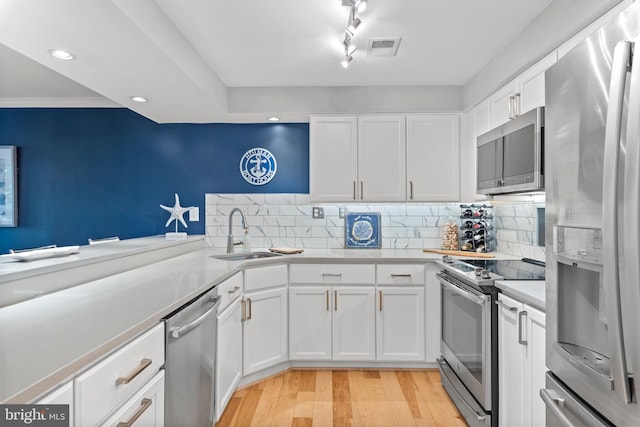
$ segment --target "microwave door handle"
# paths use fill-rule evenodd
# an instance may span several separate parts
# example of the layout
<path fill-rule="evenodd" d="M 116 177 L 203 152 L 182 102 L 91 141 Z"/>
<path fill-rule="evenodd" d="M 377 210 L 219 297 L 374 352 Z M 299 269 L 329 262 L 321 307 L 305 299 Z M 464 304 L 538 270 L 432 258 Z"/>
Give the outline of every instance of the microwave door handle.
<path fill-rule="evenodd" d="M 618 224 L 618 176 L 621 129 L 623 106 L 628 66 L 631 54 L 631 41 L 622 41 L 615 46 L 609 92 L 609 102 L 606 120 L 604 150 L 603 181 L 603 253 L 604 261 L 602 282 L 605 290 L 609 342 L 611 347 L 611 372 L 614 383 L 614 389 L 618 399 L 624 403 L 631 403 L 631 392 L 629 383 L 627 379 L 627 370 L 622 325 L 622 318 L 618 256 L 619 229 Z"/>

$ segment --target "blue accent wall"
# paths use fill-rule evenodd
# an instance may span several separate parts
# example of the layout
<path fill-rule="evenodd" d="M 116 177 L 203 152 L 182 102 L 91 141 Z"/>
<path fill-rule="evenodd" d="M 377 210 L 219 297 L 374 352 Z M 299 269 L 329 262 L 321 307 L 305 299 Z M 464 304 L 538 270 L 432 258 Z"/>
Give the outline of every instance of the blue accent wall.
<path fill-rule="evenodd" d="M 9 249 L 20 249 L 52 244 L 60 245 L 87 245 L 87 238 L 118 236 L 122 239 L 161 234 L 173 230 L 173 225 L 166 229 L 165 224 L 170 215 L 158 205 L 174 206 L 174 193 L 179 193 L 181 206 L 199 206 L 200 222 L 188 222 L 188 234 L 205 234 L 205 193 L 309 193 L 309 124 L 157 124 L 127 109 L 8 108 L 0 110 L 0 145 L 18 145 L 18 228 L 0 228 L 0 253 L 7 253 Z M 250 185 L 242 178 L 239 167 L 241 158 L 247 150 L 259 146 L 271 151 L 277 160 L 277 173 L 269 183 L 259 186 Z M 185 231 L 181 224 L 179 231 Z"/>

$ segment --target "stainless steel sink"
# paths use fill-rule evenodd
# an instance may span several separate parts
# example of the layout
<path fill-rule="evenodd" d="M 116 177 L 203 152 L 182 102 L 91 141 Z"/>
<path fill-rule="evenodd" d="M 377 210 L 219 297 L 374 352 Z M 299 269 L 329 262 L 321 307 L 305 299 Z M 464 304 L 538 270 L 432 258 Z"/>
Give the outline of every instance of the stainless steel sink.
<path fill-rule="evenodd" d="M 212 255 L 213 258 L 230 261 L 245 260 L 249 260 L 263 258 L 282 256 L 280 254 L 269 252 L 246 252 L 244 253 L 233 253 L 217 255 Z"/>

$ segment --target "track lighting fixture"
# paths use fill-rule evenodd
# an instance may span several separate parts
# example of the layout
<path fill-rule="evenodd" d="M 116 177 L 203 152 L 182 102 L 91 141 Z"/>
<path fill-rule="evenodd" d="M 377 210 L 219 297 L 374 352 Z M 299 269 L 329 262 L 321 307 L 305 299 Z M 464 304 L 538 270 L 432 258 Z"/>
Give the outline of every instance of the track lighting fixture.
<path fill-rule="evenodd" d="M 344 68 L 348 68 L 349 64 L 353 59 L 352 55 L 358 49 L 352 44 L 351 40 L 360 24 L 363 22 L 356 16 L 356 13 L 360 13 L 364 11 L 367 4 L 367 0 L 342 0 L 342 5 L 350 8 L 348 23 L 345 29 L 345 37 L 343 42 L 344 48 L 344 53 L 345 57 L 341 64 Z"/>

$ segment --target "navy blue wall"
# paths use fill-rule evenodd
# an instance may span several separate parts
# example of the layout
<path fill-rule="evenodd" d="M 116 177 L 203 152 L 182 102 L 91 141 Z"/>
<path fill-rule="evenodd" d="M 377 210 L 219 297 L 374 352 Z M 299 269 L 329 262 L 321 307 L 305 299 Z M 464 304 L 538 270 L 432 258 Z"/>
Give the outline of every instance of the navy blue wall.
<path fill-rule="evenodd" d="M 18 145 L 18 228 L 0 228 L 0 252 L 50 244 L 65 245 L 86 244 L 88 238 L 115 236 L 129 238 L 173 232 L 173 224 L 167 230 L 164 226 L 170 215 L 158 205 L 174 206 L 174 193 L 179 193 L 181 206 L 200 206 L 201 222 L 188 222 L 188 234 L 205 234 L 204 193 L 309 193 L 309 124 L 157 124 L 127 109 L 0 109 L 0 145 Z M 248 150 L 257 147 L 267 148 L 278 159 L 277 172 L 273 180 L 262 186 L 252 186 L 241 177 L 239 166 L 241 157 Z"/>

